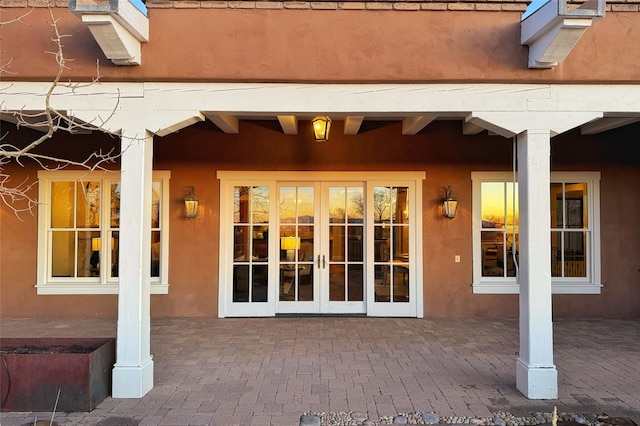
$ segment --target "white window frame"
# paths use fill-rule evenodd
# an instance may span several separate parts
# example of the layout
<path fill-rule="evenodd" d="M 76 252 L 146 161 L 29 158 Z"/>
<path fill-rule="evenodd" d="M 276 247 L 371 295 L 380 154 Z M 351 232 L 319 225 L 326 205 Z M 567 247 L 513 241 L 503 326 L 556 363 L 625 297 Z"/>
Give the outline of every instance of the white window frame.
<path fill-rule="evenodd" d="M 51 263 L 49 230 L 51 221 L 50 203 L 51 199 L 51 182 L 58 181 L 81 182 L 79 181 L 99 180 L 103 188 L 108 187 L 112 181 L 121 181 L 120 171 L 104 171 L 87 173 L 86 171 L 38 171 L 39 184 L 38 229 L 37 282 L 35 286 L 39 295 L 115 294 L 119 294 L 119 277 L 108 278 L 106 274 L 102 274 L 98 277 L 57 278 L 50 275 Z M 160 266 L 159 277 L 150 277 L 150 294 L 168 294 L 169 236 L 169 189 L 170 171 L 153 171 L 153 181 L 162 181 L 162 202 L 160 213 L 161 228 Z M 99 220 L 103 221 L 101 228 L 101 233 L 105 233 L 110 229 L 106 224 L 109 216 L 103 211 Z M 101 191 L 101 201 L 106 199 L 105 191 Z"/>
<path fill-rule="evenodd" d="M 592 236 L 587 250 L 590 254 L 587 267 L 587 277 L 552 277 L 552 294 L 601 294 L 600 219 L 600 172 L 552 172 L 550 176 L 550 183 L 587 183 L 587 189 L 588 229 Z M 473 293 L 478 294 L 519 294 L 519 286 L 515 277 L 482 277 L 482 270 L 481 231 L 482 225 L 481 198 L 481 183 L 486 182 L 514 182 L 514 172 L 471 172 L 472 183 L 473 273 Z M 551 235 L 548 241 L 551 245 Z"/>

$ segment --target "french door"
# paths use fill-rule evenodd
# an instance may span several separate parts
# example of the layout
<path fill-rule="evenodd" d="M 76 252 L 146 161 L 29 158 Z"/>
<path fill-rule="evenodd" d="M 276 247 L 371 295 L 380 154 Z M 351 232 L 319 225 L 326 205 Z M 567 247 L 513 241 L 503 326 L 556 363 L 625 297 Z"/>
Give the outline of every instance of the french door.
<path fill-rule="evenodd" d="M 219 316 L 272 316 L 278 314 L 364 314 L 378 316 L 422 316 L 422 289 L 418 279 L 422 274 L 421 262 L 417 262 L 421 252 L 417 239 L 420 234 L 420 194 L 415 188 L 424 177 L 424 173 L 406 172 L 337 173 L 325 172 L 254 172 L 255 179 L 248 179 L 249 172 L 218 172 L 221 182 L 219 305 Z"/>
<path fill-rule="evenodd" d="M 365 273 L 364 184 L 360 182 L 321 182 L 317 183 L 282 183 L 278 185 L 278 214 L 280 249 L 278 264 L 278 313 L 365 313 Z"/>

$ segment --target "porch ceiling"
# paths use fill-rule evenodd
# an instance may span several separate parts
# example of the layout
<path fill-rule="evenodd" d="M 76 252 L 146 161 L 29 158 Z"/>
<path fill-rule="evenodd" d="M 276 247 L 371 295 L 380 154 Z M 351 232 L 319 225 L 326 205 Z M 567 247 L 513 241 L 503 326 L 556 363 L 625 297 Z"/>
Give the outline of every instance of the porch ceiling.
<path fill-rule="evenodd" d="M 344 135 L 357 135 L 366 121 L 385 122 L 402 122 L 402 135 L 414 135 L 419 133 L 435 120 L 462 121 L 463 135 L 473 135 L 486 131 L 492 134 L 491 130 L 486 129 L 479 125 L 467 120 L 468 113 L 446 113 L 433 113 L 422 115 L 398 116 L 392 114 L 382 115 L 378 114 L 368 115 L 328 115 L 334 121 L 344 121 Z M 237 114 L 217 114 L 210 112 L 202 112 L 205 117 L 212 122 L 222 131 L 227 134 L 239 134 L 239 122 L 243 120 L 258 121 L 278 121 L 284 134 L 293 135 L 298 134 L 298 122 L 312 120 L 316 115 L 289 115 L 285 113 L 273 115 Z M 592 135 L 629 125 L 640 121 L 640 114 L 625 113 L 627 114 L 607 114 L 603 117 L 580 126 L 582 135 Z M 44 111 L 0 111 L 0 120 L 20 126 L 44 132 L 48 131 Z M 78 128 L 71 133 L 88 133 L 87 128 Z"/>
<path fill-rule="evenodd" d="M 438 120 L 461 121 L 464 135 L 472 135 L 487 131 L 492 134 L 490 130 L 468 120 L 469 112 L 435 112 L 430 114 L 399 116 L 394 114 L 344 115 L 327 115 L 334 121 L 344 121 L 344 135 L 357 135 L 365 121 L 375 121 L 402 122 L 402 135 L 413 135 L 417 134 L 427 127 L 434 121 Z M 239 121 L 244 120 L 261 121 L 278 121 L 284 134 L 294 135 L 298 133 L 298 123 L 302 121 L 311 121 L 317 115 L 291 115 L 286 113 L 273 115 L 222 115 L 209 112 L 202 113 L 225 133 L 230 134 L 239 134 Z M 603 117 L 581 126 L 581 134 L 586 135 L 596 134 L 632 124 L 640 121 L 640 114 L 627 113 L 623 114 L 607 114 Z"/>

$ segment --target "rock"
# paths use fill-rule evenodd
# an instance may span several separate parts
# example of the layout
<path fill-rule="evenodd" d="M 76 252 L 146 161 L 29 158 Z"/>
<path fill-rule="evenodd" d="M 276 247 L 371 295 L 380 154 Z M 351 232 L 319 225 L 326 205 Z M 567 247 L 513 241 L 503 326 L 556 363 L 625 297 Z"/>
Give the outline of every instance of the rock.
<path fill-rule="evenodd" d="M 496 417 L 493 418 L 493 424 L 497 426 L 506 426 L 506 421 L 501 418 L 496 416 Z"/>
<path fill-rule="evenodd" d="M 439 423 L 440 419 L 438 415 L 434 413 L 424 413 L 420 416 L 424 421 L 428 423 L 435 424 Z"/>
<path fill-rule="evenodd" d="M 402 415 L 400 415 L 393 418 L 393 424 L 407 424 L 408 422 L 407 417 Z"/>
<path fill-rule="evenodd" d="M 580 416 L 576 414 L 572 414 L 570 417 L 571 420 L 577 423 L 584 424 L 588 424 L 587 420 Z"/>
<path fill-rule="evenodd" d="M 319 416 L 309 415 L 302 415 L 300 419 L 300 426 L 321 426 L 321 419 Z"/>

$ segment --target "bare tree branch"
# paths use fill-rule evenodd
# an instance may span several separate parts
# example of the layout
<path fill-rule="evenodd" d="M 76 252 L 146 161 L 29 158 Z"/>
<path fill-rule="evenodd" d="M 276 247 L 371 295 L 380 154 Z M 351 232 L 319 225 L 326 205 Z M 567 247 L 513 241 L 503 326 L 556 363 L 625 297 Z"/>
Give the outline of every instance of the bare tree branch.
<path fill-rule="evenodd" d="M 26 17 L 32 13 L 34 9 L 32 8 L 31 10 L 15 18 L 10 19 L 6 21 L 0 20 L 0 26 L 1 26 L 13 23 L 20 23 L 26 26 L 29 26 L 22 20 Z M 12 62 L 12 58 L 7 59 L 0 59 L 0 75 L 5 74 L 15 74 L 17 73 L 9 71 Z"/>
<path fill-rule="evenodd" d="M 14 184 L 9 174 L 5 172 L 6 167 L 12 162 L 24 168 L 26 159 L 35 162 L 39 168 L 46 170 L 57 170 L 67 167 L 85 169 L 87 173 L 97 170 L 107 170 L 106 165 L 116 161 L 121 153 L 115 153 L 113 148 L 105 152 L 99 150 L 92 153 L 83 159 L 77 160 L 36 152 L 37 148 L 50 139 L 57 132 L 61 130 L 72 133 L 82 130 L 93 130 L 101 128 L 113 115 L 117 109 L 120 97 L 118 92 L 116 104 L 107 118 L 98 116 L 91 122 L 80 122 L 55 108 L 51 104 L 52 96 L 57 87 L 67 87 L 74 95 L 77 88 L 99 83 L 99 62 L 96 63 L 97 75 L 90 83 L 61 83 L 62 77 L 71 60 L 65 57 L 63 40 L 71 35 L 60 33 L 59 24 L 60 18 L 56 18 L 50 4 L 49 12 L 54 35 L 51 39 L 55 47 L 53 51 L 43 52 L 54 56 L 57 66 L 57 72 L 47 91 L 41 111 L 2 111 L 13 116 L 17 127 L 29 127 L 45 131 L 42 135 L 24 144 L 9 142 L 9 134 L 0 135 L 0 199 L 20 218 L 20 213 L 27 212 L 33 214 L 38 200 L 31 194 L 37 182 L 27 179 Z M 0 25 L 20 23 L 26 24 L 23 20 L 31 11 L 21 16 L 1 23 Z M 0 72 L 5 72 L 11 63 L 10 59 L 0 65 Z"/>

